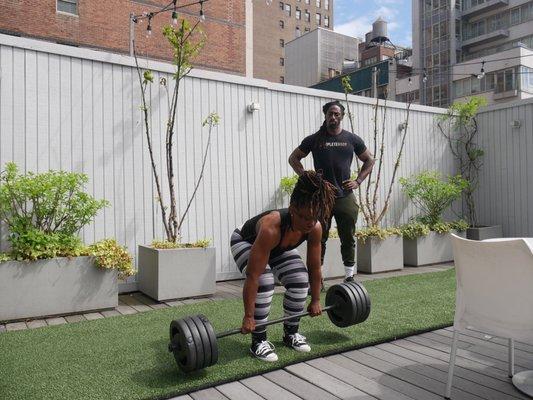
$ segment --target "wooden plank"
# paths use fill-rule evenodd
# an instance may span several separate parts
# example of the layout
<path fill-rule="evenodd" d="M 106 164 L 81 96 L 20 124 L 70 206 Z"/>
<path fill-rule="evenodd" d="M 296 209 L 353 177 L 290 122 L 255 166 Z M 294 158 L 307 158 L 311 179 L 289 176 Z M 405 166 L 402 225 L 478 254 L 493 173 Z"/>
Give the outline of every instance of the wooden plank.
<path fill-rule="evenodd" d="M 300 378 L 295 376 L 284 370 L 278 370 L 262 375 L 267 379 L 271 381 L 306 400 L 321 400 L 336 399 L 336 397 L 322 389 Z"/>
<path fill-rule="evenodd" d="M 346 399 L 355 397 L 362 400 L 364 399 L 369 400 L 377 398 L 371 396 L 352 386 L 345 383 L 341 380 L 328 374 L 305 363 L 300 363 L 286 367 L 285 369 L 295 375 L 313 384 L 342 399 Z"/>
<path fill-rule="evenodd" d="M 225 400 L 228 398 L 214 388 L 209 388 L 207 389 L 206 389 L 195 392 L 188 394 L 195 400 Z"/>
<path fill-rule="evenodd" d="M 356 373 L 402 394 L 416 400 L 442 400 L 442 395 L 437 395 L 423 388 L 417 386 L 411 383 L 395 377 L 391 375 L 385 374 L 380 371 L 357 362 L 344 355 L 339 354 L 325 358 L 329 361 L 342 367 L 350 370 Z"/>
<path fill-rule="evenodd" d="M 507 346 L 507 339 L 499 337 L 493 336 L 488 335 L 484 333 L 472 330 L 466 330 L 460 334 L 465 335 L 482 339 L 485 339 Z M 533 353 L 533 345 L 517 341 L 514 342 L 515 349 L 519 349 L 525 352 Z M 449 327 L 444 330 L 451 332 L 453 335 L 453 327 Z"/>
<path fill-rule="evenodd" d="M 240 382 L 233 382 L 217 386 L 216 389 L 229 399 L 232 400 L 239 400 L 243 399 L 250 400 L 262 400 L 263 398 Z"/>
<path fill-rule="evenodd" d="M 454 370 L 454 386 L 456 381 L 455 378 L 460 377 L 465 379 L 468 385 L 472 382 L 478 383 L 486 387 L 523 399 L 527 399 L 527 397 L 520 395 L 515 388 L 511 385 L 509 381 L 505 382 L 489 376 L 485 375 L 481 372 L 474 371 L 460 366 L 456 363 Z M 446 374 L 448 370 L 449 363 L 444 361 L 427 356 L 395 345 L 394 342 L 376 346 L 377 349 L 382 349 L 391 354 L 391 353 L 405 358 L 417 363 L 423 367 L 429 365 L 442 371 Z"/>
<path fill-rule="evenodd" d="M 119 296 L 119 300 L 120 300 L 127 305 L 131 307 L 140 312 L 143 312 L 152 310 L 150 307 L 142 303 L 131 295 L 127 294 L 128 295 L 123 295 Z"/>
<path fill-rule="evenodd" d="M 447 368 L 435 368 L 433 360 L 430 359 L 429 362 L 422 362 L 413 360 L 403 356 L 385 350 L 379 347 L 370 347 L 360 350 L 364 353 L 388 362 L 402 368 L 404 368 L 446 384 L 447 380 Z M 458 370 L 454 375 L 453 386 L 464 391 L 481 397 L 486 399 L 497 400 L 512 400 L 517 398 L 511 395 L 500 392 L 488 387 L 482 383 L 471 380 L 464 379 Z"/>
<path fill-rule="evenodd" d="M 439 395 L 443 396 L 445 389 L 445 384 L 434 379 L 427 377 L 406 369 L 401 368 L 394 364 L 366 354 L 360 351 L 356 350 L 345 353 L 346 356 L 362 364 L 363 364 L 387 374 L 406 381 Z M 454 400 L 464 399 L 467 400 L 479 400 L 480 397 L 470 394 L 456 388 L 452 388 L 452 396 Z"/>
<path fill-rule="evenodd" d="M 297 400 L 301 398 L 274 383 L 274 382 L 268 380 L 262 376 L 255 376 L 253 377 L 244 379 L 239 381 L 244 385 L 252 390 L 267 400 L 277 400 L 281 399 L 288 400 Z"/>
<path fill-rule="evenodd" d="M 411 400 L 412 398 L 392 389 L 373 380 L 367 378 L 350 369 L 341 366 L 323 358 L 319 358 L 306 362 L 310 365 L 331 375 L 336 377 L 340 380 L 369 394 L 380 400 Z"/>
<path fill-rule="evenodd" d="M 167 304 L 158 302 L 152 299 L 140 292 L 136 292 L 131 294 L 135 299 L 153 309 L 169 308 Z"/>

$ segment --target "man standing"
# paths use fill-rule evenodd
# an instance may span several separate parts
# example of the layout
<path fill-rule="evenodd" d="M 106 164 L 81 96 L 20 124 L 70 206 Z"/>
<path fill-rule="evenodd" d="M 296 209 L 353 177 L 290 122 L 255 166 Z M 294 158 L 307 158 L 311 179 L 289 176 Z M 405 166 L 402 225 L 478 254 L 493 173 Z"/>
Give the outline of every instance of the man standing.
<path fill-rule="evenodd" d="M 329 231 L 331 224 L 331 218 L 335 216 L 341 245 L 341 253 L 345 269 L 345 281 L 353 281 L 353 277 L 355 261 L 355 228 L 357 220 L 358 208 L 353 190 L 357 189 L 372 170 L 375 161 L 361 138 L 355 134 L 342 129 L 341 122 L 344 116 L 344 107 L 338 100 L 324 104 L 323 109 L 325 120 L 319 131 L 305 138 L 289 157 L 289 164 L 299 176 L 305 171 L 301 162 L 311 151 L 313 159 L 315 171 L 322 173 L 324 178 L 335 186 L 337 190 L 336 199 L 332 214 L 323 230 L 321 245 L 321 263 L 323 263 Z M 351 180 L 351 166 L 354 153 L 363 163 L 356 180 Z"/>

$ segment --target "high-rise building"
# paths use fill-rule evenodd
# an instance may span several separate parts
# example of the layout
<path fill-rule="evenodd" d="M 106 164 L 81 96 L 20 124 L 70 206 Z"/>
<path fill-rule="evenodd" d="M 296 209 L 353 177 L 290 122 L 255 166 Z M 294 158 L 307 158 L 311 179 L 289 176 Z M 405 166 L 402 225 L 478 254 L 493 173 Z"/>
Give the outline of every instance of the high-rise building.
<path fill-rule="evenodd" d="M 172 59 L 173 51 L 162 34 L 162 27 L 172 22 L 172 9 L 156 16 L 150 21 L 151 35 L 147 35 L 148 22 L 146 17 L 135 24 L 129 16 L 155 12 L 172 3 L 170 0 L 112 0 L 100 1 L 78 0 L 0 0 L 0 33 L 35 38 L 80 47 L 87 47 L 125 54 L 129 54 L 134 39 L 137 52 L 143 57 L 166 60 Z M 207 36 L 206 45 L 194 62 L 197 67 L 235 74 L 246 75 L 246 37 L 245 2 L 241 0 L 209 0 L 202 3 L 180 8 L 195 1 L 177 0 L 177 16 L 187 18 L 193 24 L 199 20 L 201 7 L 206 18 L 200 25 Z"/>
<path fill-rule="evenodd" d="M 333 0 L 287 0 L 283 1 L 255 0 L 253 4 L 253 77 L 284 83 L 286 74 L 285 65 L 285 45 L 292 40 L 319 27 L 332 30 L 333 26 Z"/>
<path fill-rule="evenodd" d="M 453 100 L 474 94 L 484 96 L 492 103 L 521 99 L 533 96 L 533 83 L 530 78 L 533 66 L 530 54 L 533 47 L 533 1 L 529 0 L 413 0 L 413 66 L 418 75 L 421 103 L 429 105 L 448 107 Z"/>
<path fill-rule="evenodd" d="M 339 75 L 348 68 L 356 69 L 358 62 L 358 47 L 360 39 L 345 35 L 322 28 L 318 28 L 297 38 L 287 43 L 285 47 L 285 83 L 295 85 L 309 87 L 320 82 L 334 77 Z"/>

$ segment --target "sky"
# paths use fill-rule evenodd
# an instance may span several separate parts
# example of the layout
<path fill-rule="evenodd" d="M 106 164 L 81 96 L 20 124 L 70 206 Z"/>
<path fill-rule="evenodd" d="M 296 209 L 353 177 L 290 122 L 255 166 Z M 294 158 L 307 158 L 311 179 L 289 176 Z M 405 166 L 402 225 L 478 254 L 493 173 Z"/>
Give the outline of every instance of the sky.
<path fill-rule="evenodd" d="M 359 37 L 364 40 L 365 33 L 370 31 L 372 27 L 372 23 L 380 16 L 388 23 L 388 37 L 394 45 L 412 47 L 411 0 L 333 0 L 334 8 L 334 31 L 351 36 Z"/>

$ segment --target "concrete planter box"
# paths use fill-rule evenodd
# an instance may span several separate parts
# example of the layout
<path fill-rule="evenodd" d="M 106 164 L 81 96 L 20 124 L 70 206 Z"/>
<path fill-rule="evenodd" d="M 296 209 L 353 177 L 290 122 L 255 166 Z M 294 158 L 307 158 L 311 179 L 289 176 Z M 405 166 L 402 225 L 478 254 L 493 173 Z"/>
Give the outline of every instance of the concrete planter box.
<path fill-rule="evenodd" d="M 327 247 L 324 261 L 324 265 L 322 267 L 322 275 L 324 279 L 343 277 L 345 276 L 344 266 L 340 250 L 340 238 L 329 238 L 327 242 Z M 301 256 L 304 263 L 306 263 L 307 251 L 307 243 L 305 240 L 297 249 Z"/>
<path fill-rule="evenodd" d="M 502 225 L 494 225 L 492 226 L 482 226 L 478 227 L 468 228 L 466 232 L 466 238 L 472 240 L 483 240 L 503 237 Z"/>
<path fill-rule="evenodd" d="M 359 272 L 370 273 L 376 273 L 403 269 L 403 237 L 392 235 L 383 240 L 373 237 L 366 240 L 367 241 L 358 240 L 357 245 L 357 263 Z"/>
<path fill-rule="evenodd" d="M 141 291 L 157 301 L 181 298 L 210 295 L 214 294 L 216 290 L 216 255 L 214 247 L 204 248 L 158 249 L 140 245 L 138 249 L 138 284 Z"/>
<path fill-rule="evenodd" d="M 74 258 L 57 258 L 45 260 L 29 261 L 11 261 L 0 263 L 0 321 L 26 319 L 47 316 L 82 312 L 116 307 L 118 303 L 118 294 L 117 271 L 97 268 L 92 257 L 78 257 Z"/>
<path fill-rule="evenodd" d="M 441 263 L 453 261 L 453 252 L 449 233 L 441 234 L 431 231 L 428 235 L 414 239 L 408 239 L 404 238 L 403 252 L 405 265 L 414 266 L 421 266 L 431 264 Z M 452 233 L 465 238 L 465 232 L 452 231 Z"/>

